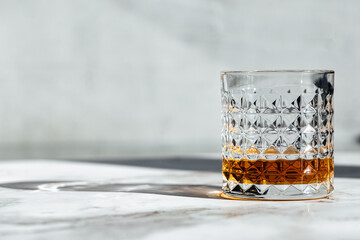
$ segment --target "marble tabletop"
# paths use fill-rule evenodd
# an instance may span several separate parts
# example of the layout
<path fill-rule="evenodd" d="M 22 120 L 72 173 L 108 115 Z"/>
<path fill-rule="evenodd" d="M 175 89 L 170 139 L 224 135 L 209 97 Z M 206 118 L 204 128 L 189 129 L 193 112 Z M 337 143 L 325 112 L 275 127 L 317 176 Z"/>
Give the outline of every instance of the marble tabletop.
<path fill-rule="evenodd" d="M 13 160 L 0 162 L 0 239 L 65 239 L 69 240 L 88 239 L 217 239 L 360 239 L 360 153 L 338 153 L 335 157 L 336 164 L 335 193 L 328 198 L 318 200 L 298 201 L 247 201 L 223 199 L 219 197 L 221 182 L 220 161 L 217 155 L 211 155 L 156 157 L 126 160 L 82 161 L 36 160 Z"/>

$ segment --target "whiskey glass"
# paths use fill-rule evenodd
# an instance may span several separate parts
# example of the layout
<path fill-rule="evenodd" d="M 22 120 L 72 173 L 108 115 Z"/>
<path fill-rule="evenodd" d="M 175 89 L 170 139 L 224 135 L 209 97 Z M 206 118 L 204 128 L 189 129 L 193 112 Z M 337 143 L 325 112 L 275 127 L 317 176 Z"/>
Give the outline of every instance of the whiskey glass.
<path fill-rule="evenodd" d="M 332 193 L 334 188 L 334 146 L 333 113 L 334 71 L 330 70 L 255 70 L 251 71 L 221 71 L 222 118 L 222 156 L 223 192 L 226 197 L 244 199 L 283 200 L 295 200 L 320 198 L 325 197 Z"/>

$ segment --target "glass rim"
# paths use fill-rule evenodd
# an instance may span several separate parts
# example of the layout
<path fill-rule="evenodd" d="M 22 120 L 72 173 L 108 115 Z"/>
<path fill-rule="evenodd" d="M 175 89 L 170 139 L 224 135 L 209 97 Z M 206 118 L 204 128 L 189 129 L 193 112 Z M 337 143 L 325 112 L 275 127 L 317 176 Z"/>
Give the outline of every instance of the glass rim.
<path fill-rule="evenodd" d="M 333 73 L 336 71 L 332 70 L 313 69 L 281 69 L 277 70 L 225 70 L 219 71 L 222 73 L 220 74 L 233 73 L 291 73 L 295 72 L 300 73 L 314 73 L 312 74 L 319 73 Z"/>

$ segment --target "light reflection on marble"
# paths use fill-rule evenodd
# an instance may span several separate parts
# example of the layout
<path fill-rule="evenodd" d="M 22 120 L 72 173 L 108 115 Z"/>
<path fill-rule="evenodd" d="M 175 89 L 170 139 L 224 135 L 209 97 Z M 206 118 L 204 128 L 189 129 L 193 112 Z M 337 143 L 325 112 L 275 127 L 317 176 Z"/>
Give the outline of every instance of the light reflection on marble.
<path fill-rule="evenodd" d="M 10 161 L 0 163 L 0 233 L 1 239 L 166 239 L 181 239 L 185 238 L 198 239 L 230 239 L 234 238 L 269 239 L 360 239 L 360 178 L 356 179 L 337 178 L 335 182 L 336 192 L 330 197 L 325 199 L 306 201 L 272 202 L 252 201 L 235 201 L 222 199 L 210 194 L 220 192 L 221 178 L 220 173 L 162 169 L 71 162 L 38 160 L 40 161 Z M 178 187 L 175 195 L 169 192 L 174 184 Z M 57 181 L 65 183 L 59 185 Z M 193 190 L 191 185 L 196 185 Z"/>

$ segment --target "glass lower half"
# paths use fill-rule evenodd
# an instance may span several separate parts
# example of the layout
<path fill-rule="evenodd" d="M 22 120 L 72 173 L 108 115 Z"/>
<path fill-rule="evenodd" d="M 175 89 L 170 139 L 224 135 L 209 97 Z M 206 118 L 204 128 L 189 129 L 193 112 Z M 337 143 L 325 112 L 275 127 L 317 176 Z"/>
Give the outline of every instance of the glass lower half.
<path fill-rule="evenodd" d="M 327 158 L 301 159 L 290 160 L 284 159 L 271 160 L 261 159 L 256 160 L 242 159 L 229 159 L 223 158 L 223 192 L 231 198 L 248 199 L 277 200 L 300 200 L 321 198 L 329 195 L 333 192 L 334 160 L 332 156 Z"/>

